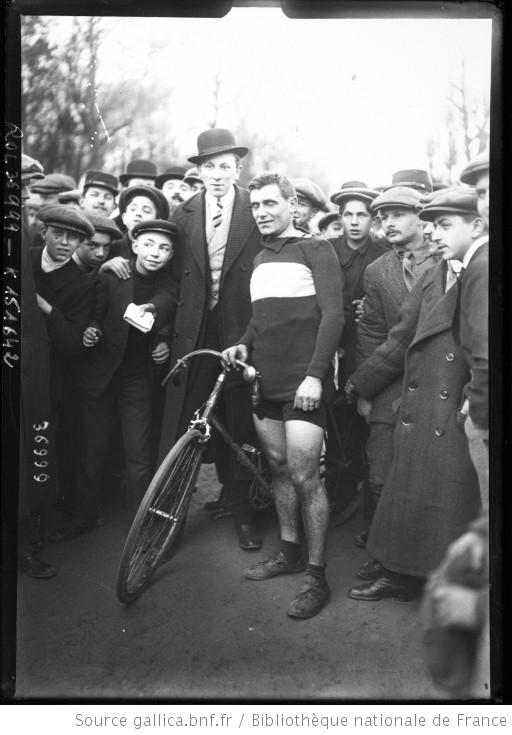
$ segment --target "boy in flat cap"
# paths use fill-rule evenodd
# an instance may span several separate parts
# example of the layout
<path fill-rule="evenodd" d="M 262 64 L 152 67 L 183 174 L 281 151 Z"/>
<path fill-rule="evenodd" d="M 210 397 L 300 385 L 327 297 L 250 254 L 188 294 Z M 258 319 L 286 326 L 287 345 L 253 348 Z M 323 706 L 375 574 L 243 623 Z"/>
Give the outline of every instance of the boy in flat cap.
<path fill-rule="evenodd" d="M 261 248 L 260 236 L 251 213 L 249 193 L 236 184 L 241 169 L 240 160 L 249 150 L 237 144 L 232 133 L 222 127 L 203 131 L 198 137 L 198 154 L 189 159 L 192 164 L 197 164 L 206 191 L 182 204 L 174 213 L 173 218 L 184 233 L 182 278 L 170 361 L 172 365 L 185 354 L 199 348 L 223 349 L 236 342 L 245 329 L 251 315 L 249 284 L 253 258 Z M 192 415 L 208 396 L 218 375 L 219 366 L 212 359 L 204 359 L 187 371 L 179 387 L 169 382 L 166 387 L 160 454 L 162 459 L 185 430 Z M 249 551 L 261 548 L 262 541 L 253 527 L 253 513 L 249 501 L 250 476 L 235 460 L 232 453 L 223 441 L 219 439 L 215 450 L 217 472 L 233 515 L 241 548 Z M 228 430 L 238 443 L 255 444 L 250 395 L 247 384 L 239 385 L 235 380 L 224 393 L 222 407 Z"/>
<path fill-rule="evenodd" d="M 356 511 L 358 500 L 357 491 L 358 485 L 366 476 L 366 463 L 364 455 L 364 447 L 368 432 L 368 428 L 364 420 L 357 412 L 356 404 L 347 404 L 342 388 L 355 367 L 357 329 L 355 304 L 364 297 L 364 273 L 367 266 L 386 251 L 374 241 L 371 234 L 373 218 L 370 204 L 379 193 L 360 181 L 347 181 L 329 199 L 338 206 L 343 225 L 343 236 L 330 239 L 342 268 L 343 276 L 343 299 L 345 324 L 341 338 L 338 382 L 341 392 L 331 410 L 327 433 L 327 482 L 331 512 L 331 528 L 345 523 Z M 337 434 L 345 448 L 344 468 L 340 470 L 339 443 L 336 439 Z"/>
<path fill-rule="evenodd" d="M 80 204 L 85 214 L 99 214 L 107 217 L 111 215 L 115 208 L 116 198 L 118 191 L 118 182 L 116 177 L 101 171 L 90 170 L 86 172 Z"/>
<path fill-rule="evenodd" d="M 419 190 L 404 186 L 398 186 L 387 189 L 374 199 L 371 206 L 372 212 L 379 217 L 385 236 L 393 248 L 367 266 L 364 275 L 364 311 L 357 326 L 357 365 L 361 364 L 385 341 L 391 329 L 397 322 L 400 306 L 417 281 L 435 264 L 437 258 L 431 257 L 429 243 L 424 237 L 423 226 L 417 209 L 421 196 Z M 393 407 L 401 394 L 401 378 L 369 402 L 359 398 L 358 411 L 368 422 L 370 431 L 366 444 L 366 454 L 368 462 L 368 478 L 365 495 L 365 517 L 370 524 L 391 463 L 393 451 L 393 433 L 396 420 L 396 412 Z M 379 563 L 373 560 L 365 563 L 356 574 L 361 578 L 368 579 L 378 576 L 380 569 Z M 357 545 L 364 548 L 369 531 L 363 531 L 357 538 Z M 350 381 L 345 388 L 350 396 Z"/>
<path fill-rule="evenodd" d="M 351 381 L 360 395 L 371 400 L 403 374 L 403 381 L 394 440 L 393 459 L 371 527 L 367 547 L 383 567 L 383 573 L 377 580 L 352 588 L 348 593 L 351 598 L 363 601 L 373 601 L 391 597 L 407 600 L 417 596 L 427 575 L 439 565 L 449 544 L 458 537 L 478 514 L 481 504 L 478 481 L 460 425 L 464 418 L 460 410 L 464 400 L 464 390 L 470 378 L 470 370 L 459 341 L 454 337 L 460 290 L 447 267 L 448 259 L 460 259 L 485 236 L 486 224 L 478 214 L 476 193 L 468 187 L 441 191 L 422 208 L 420 218 L 434 223 L 433 241 L 443 259 L 417 283 L 402 304 L 398 321 L 386 340 L 351 376 Z"/>
<path fill-rule="evenodd" d="M 297 194 L 297 200 L 295 220 L 295 225 L 300 228 L 315 235 L 316 232 L 313 226 L 313 220 L 320 211 L 325 212 L 329 212 L 326 198 L 319 186 L 309 179 L 303 178 L 291 179 Z"/>
<path fill-rule="evenodd" d="M 94 529 L 97 525 L 103 469 L 116 413 L 120 416 L 126 472 L 126 496 L 128 512 L 133 517 L 153 475 L 151 443 L 152 429 L 152 403 L 154 384 L 154 367 L 166 362 L 169 355 L 169 327 L 176 307 L 177 285 L 171 294 L 168 288 L 160 289 L 160 282 L 170 277 L 165 269 L 174 255 L 177 232 L 177 226 L 165 220 L 154 219 L 138 223 L 133 229 L 133 249 L 135 256 L 130 262 L 131 279 L 119 279 L 111 272 L 102 273 L 98 278 L 97 298 L 94 314 L 83 334 L 83 346 L 88 350 L 81 369 L 80 414 L 80 450 L 76 483 L 77 496 L 75 517 L 73 522 L 52 534 L 52 541 L 65 541 Z M 132 303 L 157 315 L 150 332 L 144 333 L 123 319 L 126 309 Z"/>
<path fill-rule="evenodd" d="M 341 237 L 343 233 L 343 225 L 341 215 L 336 212 L 331 212 L 324 215 L 318 220 L 318 228 L 320 235 L 326 239 L 331 239 Z"/>
<path fill-rule="evenodd" d="M 122 234 L 111 218 L 100 215 L 89 214 L 87 218 L 93 226 L 95 231 L 92 237 L 83 241 L 72 255 L 73 259 L 81 270 L 90 275 L 95 274 L 103 263 L 109 258 L 111 246 L 113 242 L 121 238 Z"/>
<path fill-rule="evenodd" d="M 37 181 L 31 188 L 31 192 L 39 194 L 43 205 L 58 204 L 58 195 L 62 192 L 76 189 L 76 183 L 73 177 L 59 173 L 52 173 Z"/>
<path fill-rule="evenodd" d="M 74 419 L 77 397 L 78 373 L 84 350 L 82 343 L 82 334 L 91 316 L 94 305 L 94 283 L 74 262 L 72 255 L 84 240 L 93 236 L 95 228 L 83 214 L 64 205 L 52 205 L 41 209 L 42 231 L 44 247 L 31 249 L 32 265 L 39 309 L 43 316 L 50 344 L 50 396 L 56 428 L 56 443 L 61 497 L 68 498 L 71 481 L 69 477 L 73 455 Z"/>

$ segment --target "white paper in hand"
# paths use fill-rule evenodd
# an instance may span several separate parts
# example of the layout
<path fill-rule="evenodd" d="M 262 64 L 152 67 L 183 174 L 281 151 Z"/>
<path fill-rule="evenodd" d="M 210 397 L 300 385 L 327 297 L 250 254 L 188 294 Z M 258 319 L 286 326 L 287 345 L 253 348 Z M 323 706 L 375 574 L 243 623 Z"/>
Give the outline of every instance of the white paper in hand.
<path fill-rule="evenodd" d="M 150 312 L 145 312 L 142 316 L 140 312 L 140 307 L 133 303 L 130 303 L 125 312 L 123 318 L 132 326 L 145 333 L 150 332 L 155 320 L 154 314 Z"/>

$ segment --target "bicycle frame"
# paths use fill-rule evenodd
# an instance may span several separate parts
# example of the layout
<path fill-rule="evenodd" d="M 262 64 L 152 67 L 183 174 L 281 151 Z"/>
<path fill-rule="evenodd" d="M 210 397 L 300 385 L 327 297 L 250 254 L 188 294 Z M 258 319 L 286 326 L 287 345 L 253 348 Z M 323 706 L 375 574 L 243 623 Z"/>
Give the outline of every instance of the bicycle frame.
<path fill-rule="evenodd" d="M 203 440 L 205 444 L 209 441 L 211 434 L 211 425 L 215 428 L 234 453 L 239 463 L 252 474 L 268 496 L 272 497 L 271 487 L 261 475 L 259 471 L 245 453 L 238 443 L 236 443 L 222 423 L 214 414 L 215 407 L 224 387 L 228 372 L 228 368 L 224 366 L 201 412 L 197 411 L 189 423 L 187 430 L 199 430 L 203 435 Z M 163 380 L 163 386 L 171 376 L 186 368 L 190 359 L 197 356 L 208 355 L 221 359 L 221 353 L 213 350 L 201 349 L 190 353 L 181 358 Z M 256 383 L 258 376 L 256 370 L 251 366 L 237 359 L 237 365 L 244 370 L 244 378 L 247 382 Z"/>

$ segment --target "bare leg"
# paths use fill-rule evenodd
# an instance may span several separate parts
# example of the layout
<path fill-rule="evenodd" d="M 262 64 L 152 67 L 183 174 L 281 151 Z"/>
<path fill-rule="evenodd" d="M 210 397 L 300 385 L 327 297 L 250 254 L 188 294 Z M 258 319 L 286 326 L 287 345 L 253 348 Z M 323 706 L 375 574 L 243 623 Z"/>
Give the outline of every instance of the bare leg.
<path fill-rule="evenodd" d="M 260 443 L 268 461 L 271 472 L 274 498 L 280 526 L 280 536 L 282 540 L 299 544 L 300 536 L 300 514 L 299 499 L 290 478 L 287 462 L 287 456 L 285 424 L 281 421 L 266 418 L 260 419 L 254 416 L 255 425 Z"/>
<path fill-rule="evenodd" d="M 324 556 L 326 536 L 328 527 L 329 513 L 327 495 L 320 478 L 319 469 L 320 458 L 324 433 L 322 428 L 305 421 L 294 420 L 285 422 L 287 462 L 289 475 L 294 493 L 300 503 L 309 551 L 309 563 L 320 566 L 324 564 Z"/>

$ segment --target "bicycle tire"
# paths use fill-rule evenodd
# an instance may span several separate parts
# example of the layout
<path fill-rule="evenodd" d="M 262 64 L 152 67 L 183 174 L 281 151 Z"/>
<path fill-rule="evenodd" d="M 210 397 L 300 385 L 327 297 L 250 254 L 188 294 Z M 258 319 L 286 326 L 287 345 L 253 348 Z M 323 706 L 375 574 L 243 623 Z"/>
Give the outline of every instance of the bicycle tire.
<path fill-rule="evenodd" d="M 173 446 L 159 467 L 152 480 L 135 516 L 124 546 L 120 562 L 117 579 L 117 598 L 126 605 L 139 597 L 149 583 L 154 573 L 164 559 L 167 564 L 171 556 L 167 553 L 173 544 L 178 545 L 190 499 L 201 464 L 202 456 L 205 448 L 203 434 L 196 430 L 189 430 Z"/>

